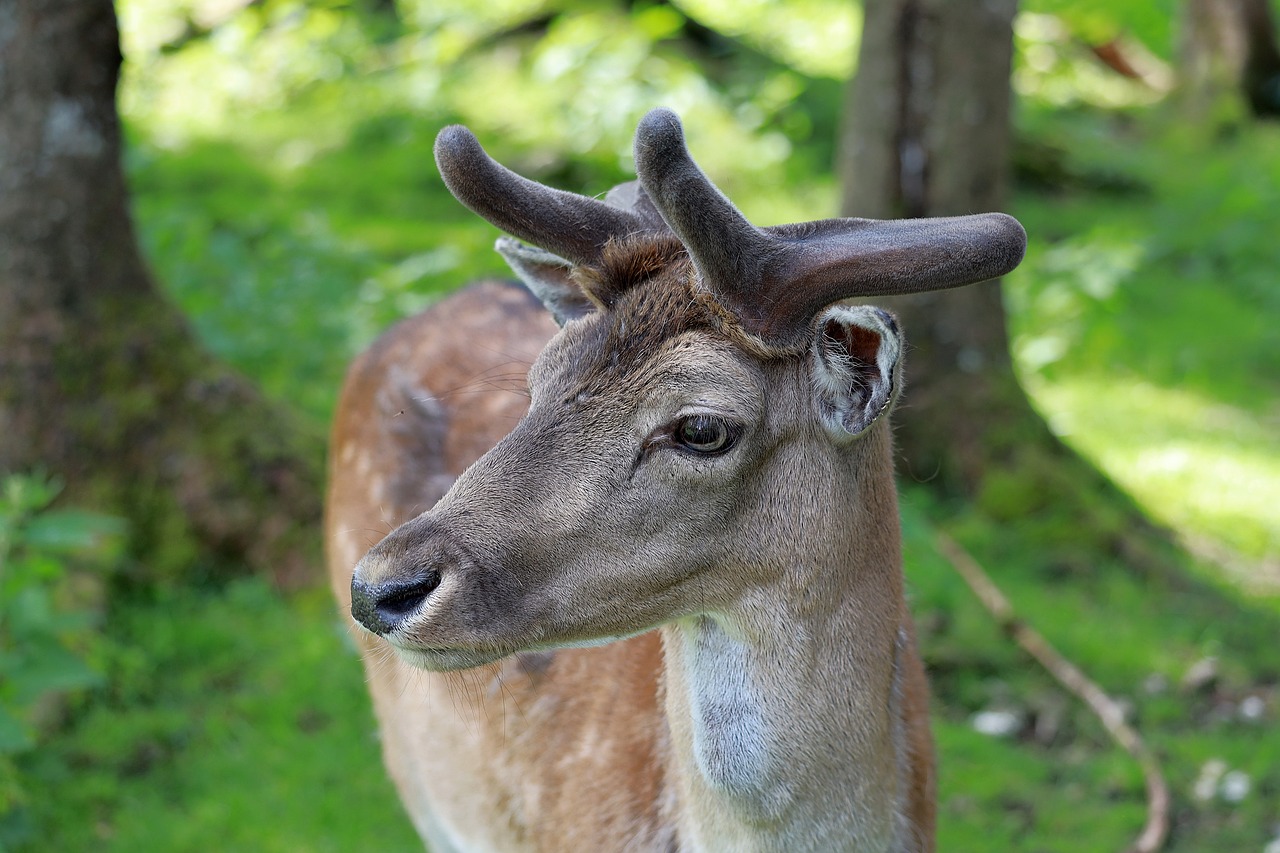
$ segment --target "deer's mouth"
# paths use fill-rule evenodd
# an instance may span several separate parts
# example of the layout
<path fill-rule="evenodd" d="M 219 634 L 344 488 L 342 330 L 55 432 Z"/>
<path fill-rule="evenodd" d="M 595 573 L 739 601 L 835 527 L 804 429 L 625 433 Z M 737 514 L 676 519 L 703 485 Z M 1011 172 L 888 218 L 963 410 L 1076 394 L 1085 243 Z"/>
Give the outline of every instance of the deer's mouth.
<path fill-rule="evenodd" d="M 450 672 L 482 666 L 498 661 L 512 653 L 488 650 L 470 649 L 457 649 L 405 646 L 388 639 L 396 654 L 406 663 L 417 668 L 437 672 Z"/>

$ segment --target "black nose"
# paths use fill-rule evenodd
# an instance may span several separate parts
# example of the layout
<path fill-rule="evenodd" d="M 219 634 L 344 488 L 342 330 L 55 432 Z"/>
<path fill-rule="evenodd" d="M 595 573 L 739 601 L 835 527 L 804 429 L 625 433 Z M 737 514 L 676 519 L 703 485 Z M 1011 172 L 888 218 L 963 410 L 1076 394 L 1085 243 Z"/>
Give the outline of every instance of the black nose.
<path fill-rule="evenodd" d="M 369 585 L 360 580 L 358 570 L 351 583 L 352 600 L 351 607 L 352 616 L 369 630 L 380 635 L 390 633 L 420 609 L 430 595 L 440 584 L 440 573 L 435 570 L 427 570 L 420 575 L 405 581 L 396 581 L 375 585 Z"/>

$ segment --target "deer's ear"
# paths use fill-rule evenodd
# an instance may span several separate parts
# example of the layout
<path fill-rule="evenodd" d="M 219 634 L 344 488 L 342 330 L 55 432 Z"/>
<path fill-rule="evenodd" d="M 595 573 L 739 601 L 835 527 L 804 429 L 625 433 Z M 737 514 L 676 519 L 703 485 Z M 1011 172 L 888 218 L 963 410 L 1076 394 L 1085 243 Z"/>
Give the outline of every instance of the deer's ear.
<path fill-rule="evenodd" d="M 817 319 L 811 366 L 819 410 L 824 426 L 838 438 L 849 438 L 861 434 L 888 411 L 899 387 L 902 343 L 896 320 L 887 312 L 871 306 L 834 305 L 824 310 Z"/>
<path fill-rule="evenodd" d="M 563 258 L 538 248 L 527 245 L 508 237 L 498 238 L 495 248 L 530 291 L 539 298 L 560 326 L 594 309 L 594 305 L 571 279 L 573 265 Z"/>

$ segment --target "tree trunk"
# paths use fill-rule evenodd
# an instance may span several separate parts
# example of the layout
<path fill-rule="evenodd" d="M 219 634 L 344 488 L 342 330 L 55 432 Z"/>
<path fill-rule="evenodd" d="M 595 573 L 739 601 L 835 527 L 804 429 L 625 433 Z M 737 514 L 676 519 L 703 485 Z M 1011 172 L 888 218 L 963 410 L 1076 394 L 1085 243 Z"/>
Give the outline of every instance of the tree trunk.
<path fill-rule="evenodd" d="M 879 218 L 957 215 L 1003 209 L 1005 201 L 1010 141 L 1012 25 L 1017 0 L 969 3 L 940 0 L 883 0 L 867 3 L 857 74 L 849 87 L 840 166 L 844 215 Z M 1041 420 L 1030 408 L 1012 370 L 999 281 L 956 290 L 883 300 L 902 319 L 910 345 L 905 409 L 896 426 L 901 456 L 909 477 L 934 480 L 948 491 L 971 495 L 980 485 L 990 464 L 1004 462 L 1023 441 L 1052 441 Z"/>
<path fill-rule="evenodd" d="M 312 560 L 321 510 L 321 436 L 263 399 L 245 381 L 211 359 L 196 342 L 185 320 L 157 289 L 136 246 L 121 163 L 121 137 L 114 97 L 121 57 L 112 0 L 2 0 L 0 16 L 0 473 L 42 469 L 64 481 L 66 499 L 127 517 L 136 556 L 153 567 L 186 570 L 204 560 L 243 562 L 278 579 L 301 578 Z"/>
<path fill-rule="evenodd" d="M 1242 96 L 1255 117 L 1280 118 L 1280 50 L 1277 46 L 1275 26 L 1269 0 L 1187 0 L 1184 10 L 1180 55 L 1181 76 L 1193 111 L 1200 114 L 1208 113 L 1214 104 L 1225 95 L 1236 93 Z"/>

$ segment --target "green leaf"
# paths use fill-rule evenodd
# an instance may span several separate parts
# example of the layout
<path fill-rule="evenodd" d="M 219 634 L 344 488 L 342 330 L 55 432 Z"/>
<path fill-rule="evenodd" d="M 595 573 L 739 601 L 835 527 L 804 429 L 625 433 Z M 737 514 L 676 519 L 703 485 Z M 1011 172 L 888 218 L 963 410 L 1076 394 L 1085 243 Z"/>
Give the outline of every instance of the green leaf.
<path fill-rule="evenodd" d="M 0 485 L 0 517 L 13 518 L 44 508 L 51 502 L 60 490 L 60 485 L 39 475 L 12 475 L 5 478 Z"/>
<path fill-rule="evenodd" d="M 0 614 L 4 621 L 5 633 L 11 635 L 20 645 L 24 637 L 47 635 L 53 633 L 53 606 L 47 589 L 42 586 L 34 586 L 18 590 L 4 602 Z"/>
<path fill-rule="evenodd" d="M 10 684 L 18 703 L 29 702 L 43 695 L 54 692 L 61 692 L 93 686 L 101 682 L 101 676 L 73 654 L 59 647 L 41 643 L 33 649 L 36 653 L 30 656 L 12 672 Z"/>
<path fill-rule="evenodd" d="M 34 743 L 26 726 L 19 720 L 2 707 L 0 707 L 0 754 L 16 752 L 31 748 Z"/>
<path fill-rule="evenodd" d="M 47 554 L 29 552 L 22 554 L 19 558 L 7 560 L 3 565 L 4 573 L 0 578 L 0 594 L 6 599 L 12 599 L 22 591 L 33 586 L 46 586 L 65 575 L 64 559 L 59 559 Z"/>
<path fill-rule="evenodd" d="M 46 512 L 32 519 L 26 528 L 22 537 L 28 547 L 44 549 L 65 553 L 76 553 L 101 547 L 122 535 L 124 527 L 122 519 L 85 511 L 69 509 Z"/>

